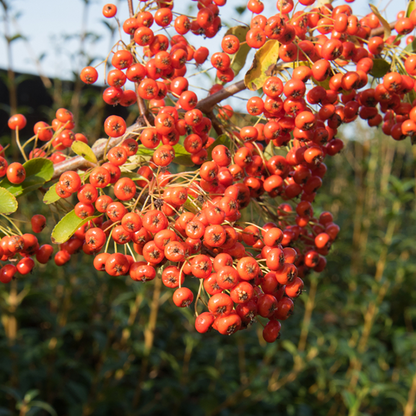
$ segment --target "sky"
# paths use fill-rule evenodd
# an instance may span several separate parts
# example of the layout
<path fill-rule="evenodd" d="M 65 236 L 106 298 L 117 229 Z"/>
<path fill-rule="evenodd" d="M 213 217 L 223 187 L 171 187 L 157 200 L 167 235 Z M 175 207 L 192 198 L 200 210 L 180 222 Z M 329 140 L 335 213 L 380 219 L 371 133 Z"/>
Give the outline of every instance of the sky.
<path fill-rule="evenodd" d="M 11 53 L 11 64 L 14 71 L 18 72 L 43 75 L 52 78 L 73 79 L 92 58 L 92 66 L 103 61 L 113 46 L 120 37 L 117 29 L 112 36 L 108 25 L 116 25 L 114 19 L 105 19 L 102 14 L 102 8 L 109 1 L 97 0 L 89 0 L 87 8 L 84 0 L 5 0 L 9 6 L 8 17 L 6 21 L 4 11 L 0 4 L 0 69 L 7 69 L 9 62 L 5 39 L 6 29 L 9 37 L 19 34 L 23 37 L 12 42 Z M 251 11 L 245 10 L 240 16 L 235 8 L 245 6 L 246 0 L 228 0 L 227 4 L 221 8 L 222 21 L 230 27 L 241 24 L 236 20 L 249 23 L 252 16 Z M 407 4 L 407 0 L 373 0 L 375 4 L 388 21 L 393 21 L 400 10 L 404 10 Z M 212 39 L 207 39 L 189 34 L 188 38 L 195 47 L 204 46 L 208 47 L 211 54 L 216 51 L 220 51 L 220 41 L 223 36 Z M 196 91 L 200 99 L 208 93 L 202 88 L 209 89 L 212 83 L 205 73 L 189 79 L 190 85 L 202 87 Z M 194 16 L 196 15 L 196 2 L 192 0 L 175 0 L 175 11 Z M 351 4 L 356 15 L 363 16 L 371 11 L 367 0 L 357 0 Z M 118 10 L 117 15 L 122 23 L 128 16 L 127 0 L 115 0 Z M 276 0 L 263 0 L 265 7 L 264 15 L 270 16 L 276 13 Z M 254 49 L 247 58 L 246 65 L 234 82 L 243 78 L 244 74 L 249 68 L 254 54 Z M 100 65 L 97 69 L 100 75 L 97 83 L 102 85 L 104 78 L 104 65 Z M 244 110 L 245 104 L 243 100 L 234 106 L 240 111 Z M 81 48 L 80 34 L 84 32 L 88 34 Z M 249 96 L 249 92 L 243 92 L 238 95 L 243 99 Z M 344 0 L 334 0 L 333 5 L 345 4 Z M 201 69 L 188 69 L 188 75 L 196 72 Z M 122 38 L 128 43 L 129 36 L 123 33 Z M 134 8 L 139 4 L 138 0 L 133 0 Z M 228 27 L 222 27 L 222 36 L 226 31 Z M 126 88 L 133 89 L 128 81 Z M 82 49 L 86 54 L 79 54 Z M 214 76 L 215 71 L 208 72 Z"/>
<path fill-rule="evenodd" d="M 89 57 L 96 57 L 95 64 L 105 57 L 109 50 L 111 40 L 110 31 L 103 21 L 113 24 L 115 19 L 105 19 L 102 15 L 101 10 L 106 1 L 98 0 L 90 0 L 85 16 L 85 0 L 6 0 L 11 8 L 8 19 L 9 37 L 20 33 L 26 40 L 18 39 L 12 43 L 12 63 L 14 71 L 38 74 L 39 70 L 45 75 L 51 77 L 62 77 L 68 79 L 72 78 L 72 71 L 78 71 L 84 66 L 83 58 L 79 56 L 80 44 L 79 35 L 83 27 L 91 34 L 85 44 Z M 233 26 L 238 24 L 229 18 L 233 16 L 246 22 L 251 18 L 251 14 L 248 10 L 240 16 L 235 12 L 235 7 L 244 5 L 245 1 L 235 0 L 228 0 L 226 6 L 221 9 L 222 19 Z M 407 3 L 405 0 L 381 1 L 379 6 L 377 0 L 373 3 L 381 10 L 387 5 L 384 15 L 392 21 L 399 10 L 404 9 Z M 0 5 L 0 52 L 0 68 L 6 68 L 8 64 L 6 52 L 4 11 Z M 350 4 L 357 14 L 363 15 L 369 12 L 368 0 L 357 0 Z M 218 41 L 207 40 L 190 35 L 196 45 L 210 45 L 210 49 L 219 50 Z M 128 15 L 127 0 L 117 0 L 118 14 L 122 22 Z M 195 1 L 176 0 L 175 11 L 177 6 L 178 11 L 190 13 L 189 4 L 193 5 L 195 10 Z M 265 0 L 266 7 L 271 13 L 276 2 Z M 101 38 L 96 42 L 90 42 L 96 34 Z M 334 6 L 345 3 L 338 0 L 334 2 Z M 36 60 L 43 57 L 37 66 Z M 135 0 L 134 5 L 139 3 Z"/>

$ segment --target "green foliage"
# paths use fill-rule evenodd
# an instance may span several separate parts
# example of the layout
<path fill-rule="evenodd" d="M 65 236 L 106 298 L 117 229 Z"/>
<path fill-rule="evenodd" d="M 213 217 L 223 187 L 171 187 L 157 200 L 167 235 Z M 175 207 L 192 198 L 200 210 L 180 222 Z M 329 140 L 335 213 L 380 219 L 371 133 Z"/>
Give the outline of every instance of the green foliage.
<path fill-rule="evenodd" d="M 386 60 L 382 59 L 373 59 L 373 67 L 369 74 L 376 78 L 381 78 L 385 76 L 390 70 L 390 65 Z"/>
<path fill-rule="evenodd" d="M 252 66 L 245 75 L 244 82 L 248 89 L 255 91 L 262 88 L 264 83 L 269 76 L 274 75 L 274 71 L 279 57 L 279 42 L 275 40 L 268 40 L 261 48 L 256 51 Z"/>
<path fill-rule="evenodd" d="M 36 158 L 30 160 L 23 164 L 26 172 L 26 177 L 23 183 L 17 185 L 11 183 L 6 177 L 0 182 L 0 186 L 6 189 L 16 197 L 24 195 L 37 189 L 47 182 L 52 178 L 54 171 L 53 164 L 49 159 Z"/>
<path fill-rule="evenodd" d="M 59 415 L 192 415 L 271 414 L 324 416 L 329 414 L 344 415 L 384 414 L 394 416 L 402 416 L 416 372 L 415 355 L 416 295 L 413 290 L 416 267 L 412 260 L 415 256 L 414 237 L 416 230 L 414 164 L 413 150 L 409 143 L 398 143 L 377 134 L 364 142 L 349 142 L 341 155 L 331 158 L 327 168 L 330 179 L 319 194 L 319 204 L 335 213 L 341 232 L 328 257 L 328 269 L 320 275 L 313 274 L 305 278 L 306 290 L 296 302 L 294 315 L 282 324 L 282 339 L 268 346 L 261 342 L 261 327 L 225 338 L 214 332 L 200 336 L 193 328 L 193 308 L 184 310 L 174 307 L 170 299 L 171 291 L 164 287 L 160 293 L 156 282 L 140 283 L 127 278 L 115 278 L 93 271 L 90 257 L 79 255 L 74 257 L 65 269 L 39 266 L 32 276 L 20 278 L 10 286 L 1 285 L 0 381 L 4 394 L 0 395 L 0 414 L 12 414 L 26 395 L 38 394 L 29 403 L 38 401 L 50 406 Z M 35 200 L 23 208 L 23 214 L 33 213 Z M 40 406 L 30 411 L 44 415 L 49 414 Z M 358 125 L 354 136 L 364 137 Z M 192 289 L 197 290 L 197 282 L 190 282 Z"/>
<path fill-rule="evenodd" d="M 67 241 L 76 231 L 80 227 L 89 221 L 100 216 L 102 214 L 83 219 L 79 218 L 76 214 L 74 210 L 72 210 L 62 218 L 54 228 L 51 235 L 51 239 L 54 244 L 61 244 Z"/>
<path fill-rule="evenodd" d="M 74 153 L 82 157 L 86 160 L 92 163 L 97 163 L 97 159 L 95 155 L 92 150 L 87 144 L 80 141 L 76 141 L 72 144 L 71 148 Z"/>
<path fill-rule="evenodd" d="M 45 194 L 43 198 L 43 202 L 48 205 L 56 202 L 60 200 L 61 199 L 59 195 L 57 194 L 56 190 L 56 186 L 57 184 L 56 183 L 52 185 Z"/>
<path fill-rule="evenodd" d="M 10 193 L 7 189 L 3 188 L 0 187 L 0 214 L 9 214 L 13 213 L 17 210 L 18 206 L 17 200 L 16 200 L 15 196 Z"/>
<path fill-rule="evenodd" d="M 231 67 L 233 70 L 235 78 L 244 66 L 245 65 L 247 56 L 251 49 L 246 43 L 242 44 L 237 52 L 237 53 L 231 56 Z M 229 29 L 226 33 L 227 35 L 231 34 L 235 36 L 239 39 L 240 43 L 246 42 L 246 35 L 250 28 L 246 26 L 236 26 Z"/>
<path fill-rule="evenodd" d="M 194 164 L 191 159 L 190 154 L 185 150 L 184 146 L 178 143 L 178 144 L 174 145 L 175 157 L 173 161 L 175 163 L 179 165 L 190 167 L 194 166 Z"/>

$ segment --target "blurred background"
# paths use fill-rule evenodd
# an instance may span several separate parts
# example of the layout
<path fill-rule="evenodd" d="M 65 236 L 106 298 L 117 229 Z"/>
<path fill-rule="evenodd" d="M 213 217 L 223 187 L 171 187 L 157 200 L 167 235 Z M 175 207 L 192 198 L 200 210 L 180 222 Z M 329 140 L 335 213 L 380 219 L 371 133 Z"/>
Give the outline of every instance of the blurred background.
<path fill-rule="evenodd" d="M 416 216 L 415 149 L 409 141 L 397 142 L 359 122 L 339 136 L 346 140 L 342 154 L 328 160 L 328 173 L 316 200 L 316 213 L 330 209 L 342 230 L 328 257 L 328 268 L 321 274 L 311 274 L 305 279 L 306 290 L 296 302 L 294 315 L 282 325 L 281 340 L 268 346 L 262 341 L 260 325 L 226 338 L 215 332 L 202 335 L 195 332 L 192 310 L 174 308 L 169 290 L 160 287 L 159 280 L 140 285 L 129 278 L 118 279 L 94 272 L 90 258 L 76 255 L 64 269 L 50 265 L 46 268 L 38 265 L 33 275 L 0 287 L 0 415 L 108 416 L 113 415 L 266 415 L 274 413 L 293 416 L 368 415 L 411 416 L 415 413 L 416 388 L 416 327 L 415 255 Z M 78 131 L 94 139 L 100 137 L 102 122 L 110 114 L 120 114 L 131 123 L 137 116 L 136 110 L 106 106 L 101 99 L 103 84 L 87 88 L 79 81 L 77 73 L 84 65 L 102 60 L 116 38 L 114 23 L 100 17 L 104 1 L 0 0 L 2 52 L 0 56 L 0 142 L 4 145 L 11 141 L 5 124 L 10 114 L 21 112 L 28 118 L 28 130 L 39 120 L 50 121 L 58 107 L 67 107 L 75 114 Z M 54 222 L 52 215 L 41 202 L 41 197 L 34 193 L 20 208 L 18 218 L 23 221 L 36 212 L 48 216 L 49 226 L 41 238 L 46 243 Z M 222 20 L 231 27 L 236 24 L 229 16 L 246 22 L 250 17 L 242 2 L 229 1 Z M 384 12 L 391 22 L 406 2 L 392 2 Z M 360 15 L 369 12 L 367 2 L 357 1 L 353 7 Z M 128 11 L 124 2 L 119 2 L 120 17 Z M 183 1 L 178 5 L 185 9 L 192 3 Z M 201 38 L 194 38 L 196 44 L 208 44 Z"/>

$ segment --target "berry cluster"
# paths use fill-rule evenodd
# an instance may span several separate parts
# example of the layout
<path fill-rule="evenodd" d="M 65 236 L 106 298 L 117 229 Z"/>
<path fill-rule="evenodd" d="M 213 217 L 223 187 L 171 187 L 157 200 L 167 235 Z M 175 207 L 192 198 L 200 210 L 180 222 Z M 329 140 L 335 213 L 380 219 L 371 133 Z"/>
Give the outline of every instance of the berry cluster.
<path fill-rule="evenodd" d="M 166 287 L 173 289 L 173 302 L 179 307 L 187 307 L 194 301 L 196 317 L 195 328 L 202 333 L 212 328 L 223 334 L 231 334 L 257 321 L 264 327 L 263 336 L 268 343 L 279 337 L 281 325 L 293 312 L 294 301 L 302 292 L 306 274 L 325 270 L 327 254 L 340 231 L 329 211 L 314 216 L 313 203 L 327 171 L 324 159 L 340 153 L 344 143 L 336 137 L 341 126 L 361 118 L 372 127 L 382 125 L 383 132 L 398 140 L 416 135 L 416 113 L 413 109 L 416 69 L 416 55 L 399 48 L 400 38 L 413 30 L 416 22 L 416 10 L 409 17 L 399 16 L 395 26 L 397 36 L 382 36 L 387 26 L 377 11 L 359 19 L 348 5 L 333 6 L 329 4 L 313 8 L 314 0 L 298 0 L 306 9 L 296 11 L 293 0 L 276 1 L 277 14 L 266 18 L 261 0 L 249 0 L 247 8 L 254 13 L 244 39 L 229 32 L 221 40 L 221 50 L 212 53 L 205 47 L 195 48 L 185 36 L 188 32 L 197 36 L 214 37 L 221 29 L 220 8 L 227 0 L 199 0 L 196 18 L 174 13 L 172 1 L 157 1 L 143 4 L 119 26 L 130 38 L 130 43 L 119 41 L 104 64 L 115 68 L 108 72 L 103 98 L 107 104 L 129 106 L 137 103 L 141 121 L 128 130 L 124 118 L 110 115 L 103 124 L 107 139 L 102 160 L 87 169 L 66 169 L 54 186 L 58 197 L 76 199 L 74 213 L 83 223 L 55 254 L 55 264 L 63 266 L 79 251 L 94 256 L 94 268 L 114 276 L 130 276 L 134 281 L 147 282 L 159 276 Z M 261 60 L 262 47 L 273 50 L 281 62 L 273 62 L 264 73 L 253 80 L 252 69 L 246 74 L 245 85 L 234 90 L 248 88 L 254 92 L 247 101 L 248 122 L 242 127 L 235 120 L 239 117 L 231 105 L 217 105 L 229 95 L 222 87 L 234 79 L 233 59 L 245 44 L 257 51 L 255 61 Z M 68 156 L 62 153 L 76 141 L 89 142 L 83 134 L 73 132 L 74 125 L 71 111 L 59 108 L 51 126 L 41 121 L 35 125 L 32 141 L 45 143 L 31 152 L 28 158 L 51 158 L 57 169 Z M 35 254 L 39 261 L 51 255 L 51 246 L 28 245 L 32 237 L 8 236 L 2 239 L 3 260 L 12 259 L 16 252 L 22 255 L 26 271 L 29 255 Z M 218 83 L 212 86 L 206 99 L 199 100 L 186 77 L 188 69 L 205 64 L 215 69 Z M 11 182 L 24 181 L 24 168 L 0 158 L 0 166 Z M 81 71 L 81 79 L 88 85 L 98 80 L 96 67 L 88 66 Z M 26 124 L 23 115 L 10 118 L 9 127 L 17 132 Z M 247 206 L 264 218 L 262 225 L 248 221 Z M 118 8 L 108 3 L 103 10 L 104 17 L 115 18 Z M 181 164 L 178 153 L 197 168 L 178 170 L 175 165 Z M 200 282 L 197 295 L 185 283 L 193 280 Z M 159 33 L 161 29 L 175 31 L 172 37 Z M 133 90 L 126 89 L 128 82 L 133 84 Z M 210 136 L 213 128 L 219 138 Z"/>
<path fill-rule="evenodd" d="M 20 232 L 16 234 L 8 233 L 0 239 L 0 262 L 8 262 L 0 268 L 0 282 L 5 283 L 9 283 L 15 276 L 17 272 L 22 276 L 31 273 L 35 265 L 33 258 L 34 256 L 38 262 L 45 265 L 52 258 L 53 248 L 51 245 L 47 244 L 40 246 L 37 237 L 33 234 L 29 233 L 21 234 Z M 46 220 L 43 215 L 37 214 L 32 217 L 31 222 L 33 233 L 39 233 L 46 227 Z"/>

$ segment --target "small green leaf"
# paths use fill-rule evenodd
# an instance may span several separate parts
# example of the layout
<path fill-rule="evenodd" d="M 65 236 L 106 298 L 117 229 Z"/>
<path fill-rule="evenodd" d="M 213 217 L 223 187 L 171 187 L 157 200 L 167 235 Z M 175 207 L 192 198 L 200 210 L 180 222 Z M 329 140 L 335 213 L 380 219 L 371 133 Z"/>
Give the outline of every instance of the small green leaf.
<path fill-rule="evenodd" d="M 74 141 L 71 147 L 72 151 L 83 158 L 92 163 L 97 163 L 97 159 L 94 153 L 90 147 L 85 143 L 81 141 Z"/>
<path fill-rule="evenodd" d="M 212 152 L 214 148 L 218 145 L 223 145 L 230 149 L 231 145 L 230 139 L 229 139 L 227 135 L 223 134 L 224 135 L 220 135 L 207 149 L 207 156 L 208 160 L 212 160 Z"/>
<path fill-rule="evenodd" d="M 175 152 L 175 157 L 173 161 L 175 163 L 179 165 L 187 166 L 189 167 L 194 166 L 194 163 L 192 162 L 190 154 L 187 152 L 183 145 L 182 145 L 178 143 L 173 147 Z"/>
<path fill-rule="evenodd" d="M 416 40 L 414 40 L 403 49 L 411 53 L 414 53 L 416 50 Z"/>
<path fill-rule="evenodd" d="M 8 190 L 4 188 L 0 188 L 0 213 L 5 214 L 9 214 L 13 213 L 17 210 L 18 206 L 17 200 L 16 200 L 15 196 L 11 194 Z"/>
<path fill-rule="evenodd" d="M 371 4 L 369 4 L 369 6 L 374 14 L 376 15 L 382 25 L 384 29 L 384 38 L 382 39 L 386 40 L 391 34 L 391 30 L 389 22 L 383 17 L 375 6 Z"/>
<path fill-rule="evenodd" d="M 289 340 L 283 340 L 282 343 L 282 347 L 286 350 L 291 354 L 294 356 L 296 356 L 298 353 L 296 346 Z"/>
<path fill-rule="evenodd" d="M 268 40 L 255 54 L 252 66 L 247 72 L 244 79 L 245 84 L 248 89 L 255 91 L 261 88 L 268 77 L 274 75 L 276 72 L 276 65 L 279 58 L 279 42 L 275 40 Z"/>
<path fill-rule="evenodd" d="M 238 74 L 245 65 L 247 56 L 251 49 L 246 43 L 242 44 L 244 45 L 240 45 L 240 47 L 236 54 L 232 55 L 231 62 L 231 67 L 233 70 L 235 76 L 239 75 Z M 246 41 L 246 35 L 250 28 L 246 26 L 236 26 L 229 29 L 226 33 L 226 35 L 231 34 L 235 36 L 239 39 L 240 43 L 242 43 Z"/>
<path fill-rule="evenodd" d="M 85 219 L 81 219 L 75 214 L 74 210 L 73 210 L 63 217 L 54 228 L 52 232 L 51 239 L 54 244 L 62 244 L 68 240 L 76 231 L 76 230 L 87 222 L 98 217 L 102 215 L 102 214 L 89 217 Z"/>
<path fill-rule="evenodd" d="M 24 401 L 28 403 L 34 398 L 38 395 L 39 395 L 39 390 L 35 389 L 27 392 L 24 397 Z"/>
<path fill-rule="evenodd" d="M 406 13 L 406 17 L 409 18 L 413 10 L 415 9 L 416 5 L 416 0 L 409 0 L 407 7 Z"/>
<path fill-rule="evenodd" d="M 142 176 L 137 173 L 133 172 L 122 171 L 120 177 L 126 177 L 131 179 L 134 181 L 139 180 L 143 180 L 147 182 L 149 182 L 150 181 L 146 178 Z"/>
<path fill-rule="evenodd" d="M 390 64 L 386 61 L 383 59 L 373 59 L 373 67 L 369 74 L 376 78 L 381 78 L 390 71 Z"/>
<path fill-rule="evenodd" d="M 43 201 L 46 204 L 51 204 L 61 199 L 57 193 L 56 192 L 56 185 L 58 184 L 55 184 L 51 186 L 44 196 Z"/>
<path fill-rule="evenodd" d="M 139 156 L 153 156 L 155 149 L 149 149 L 145 147 L 139 147 L 136 155 Z"/>
<path fill-rule="evenodd" d="M 46 411 L 51 415 L 53 416 L 57 416 L 57 414 L 53 407 L 47 403 L 42 401 L 33 401 L 30 403 L 30 407 L 37 407 L 42 409 Z"/>
<path fill-rule="evenodd" d="M 20 196 L 37 189 L 52 178 L 54 171 L 53 163 L 50 160 L 42 158 L 36 158 L 30 160 L 23 164 L 26 172 L 26 178 L 22 183 L 17 185 L 13 184 L 6 178 L 0 182 L 0 186 L 5 188 L 16 197 Z"/>
<path fill-rule="evenodd" d="M 323 87 L 325 90 L 329 90 L 330 88 L 329 84 L 330 80 L 329 78 L 328 78 L 323 81 L 318 81 L 314 78 L 312 76 L 312 80 L 315 85 Z"/>

